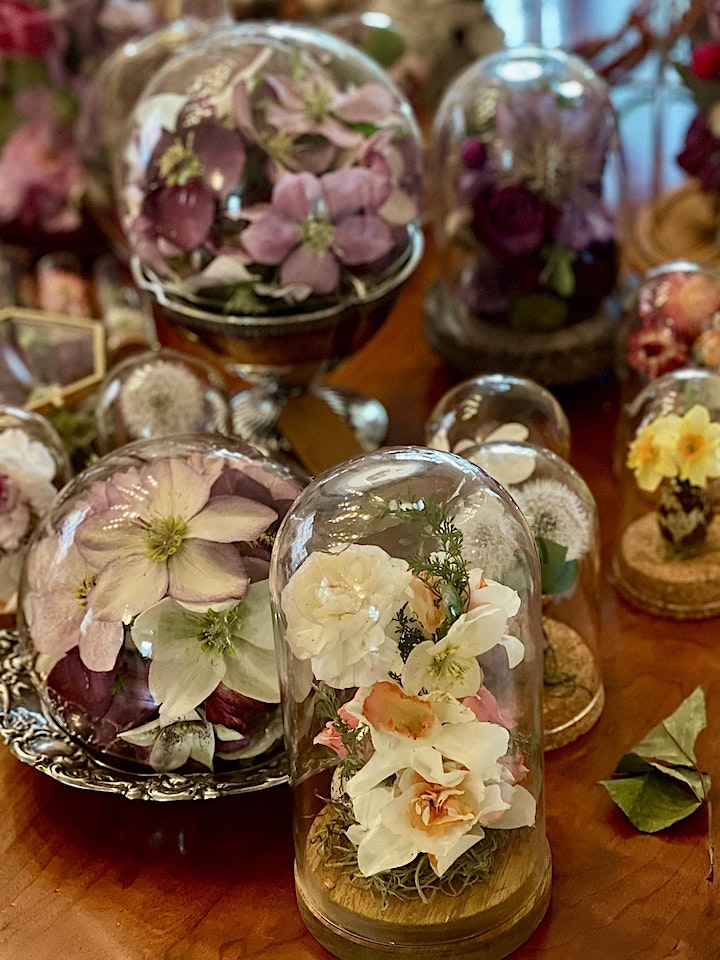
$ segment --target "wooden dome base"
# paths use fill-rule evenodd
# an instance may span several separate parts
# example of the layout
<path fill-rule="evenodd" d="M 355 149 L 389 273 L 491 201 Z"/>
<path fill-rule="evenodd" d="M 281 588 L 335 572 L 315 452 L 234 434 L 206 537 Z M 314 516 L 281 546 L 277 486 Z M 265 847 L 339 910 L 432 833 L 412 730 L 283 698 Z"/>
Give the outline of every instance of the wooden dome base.
<path fill-rule="evenodd" d="M 652 512 L 631 523 L 624 533 L 614 560 L 615 585 L 621 595 L 635 607 L 653 614 L 679 620 L 702 619 L 720 614 L 720 517 L 715 516 L 710 526 L 704 551 L 696 556 L 685 558 L 674 557 L 669 552 L 658 526 L 657 515 Z"/>
<path fill-rule="evenodd" d="M 558 675 L 568 675 L 570 682 L 561 686 L 545 685 L 543 691 L 543 709 L 544 747 L 546 751 L 562 747 L 588 732 L 601 715 L 605 700 L 604 688 L 597 660 L 579 633 L 569 626 L 559 621 L 545 617 L 542 622 L 546 640 L 552 647 L 556 662 Z"/>

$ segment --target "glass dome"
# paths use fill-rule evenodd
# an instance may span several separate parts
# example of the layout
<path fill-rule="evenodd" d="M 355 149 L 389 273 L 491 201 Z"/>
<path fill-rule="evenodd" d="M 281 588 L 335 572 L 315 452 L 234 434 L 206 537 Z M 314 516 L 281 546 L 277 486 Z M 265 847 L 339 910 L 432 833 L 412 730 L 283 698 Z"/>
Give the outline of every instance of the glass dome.
<path fill-rule="evenodd" d="M 523 942 L 542 919 L 549 898 L 550 856 L 544 829 L 541 702 L 542 642 L 538 560 L 531 533 L 511 498 L 481 470 L 452 454 L 420 448 L 391 448 L 346 462 L 316 478 L 299 497 L 280 528 L 273 553 L 271 583 L 293 799 L 297 897 L 303 917 L 313 935 L 337 957 L 384 958 L 390 949 L 433 957 L 499 958 Z"/>
<path fill-rule="evenodd" d="M 613 565 L 614 582 L 621 595 L 633 605 L 656 615 L 679 619 L 694 619 L 720 614 L 720 521 L 717 515 L 720 491 L 720 372 L 707 370 L 685 369 L 668 373 L 649 383 L 624 409 L 618 431 L 618 447 L 622 449 L 621 498 Z"/>
<path fill-rule="evenodd" d="M 35 532 L 29 548 L 19 599 L 19 630 L 26 650 L 34 656 L 34 678 L 46 709 L 55 722 L 93 757 L 114 769 L 140 773 L 210 774 L 239 780 L 282 751 L 279 694 L 268 589 L 270 553 L 278 524 L 303 485 L 295 475 L 241 442 L 205 434 L 139 441 L 101 458 L 67 485 Z"/>
<path fill-rule="evenodd" d="M 570 426 L 564 411 L 552 393 L 542 386 L 527 378 L 498 373 L 477 376 L 457 384 L 445 393 L 434 407 L 425 425 L 425 439 L 428 446 L 464 455 L 465 451 L 479 443 L 495 439 L 528 441 L 551 450 L 567 460 L 570 450 Z"/>
<path fill-rule="evenodd" d="M 423 164 L 420 135 L 410 106 L 375 62 L 345 42 L 323 31 L 299 24 L 249 21 L 212 30 L 172 55 L 147 85 L 132 114 L 118 178 L 118 195 L 124 232 L 142 273 L 180 300 L 221 308 L 227 314 L 269 315 L 327 307 L 340 297 L 360 300 L 400 269 L 412 252 L 423 208 Z"/>
<path fill-rule="evenodd" d="M 628 299 L 619 339 L 618 373 L 628 400 L 651 380 L 677 369 L 690 366 L 720 369 L 720 271 L 688 261 L 674 261 L 661 265 L 645 274 Z"/>
<path fill-rule="evenodd" d="M 617 122 L 606 85 L 581 59 L 559 51 L 530 46 L 502 51 L 481 59 L 461 73 L 445 92 L 433 124 L 434 233 L 440 256 L 441 277 L 426 298 L 426 313 L 432 344 L 460 369 L 512 371 L 551 385 L 591 378 L 611 366 L 617 310 L 612 302 L 618 274 L 618 228 L 615 214 L 624 189 Z"/>
<path fill-rule="evenodd" d="M 156 350 L 143 351 L 127 358 L 109 371 L 99 388 L 95 410 L 101 452 L 106 453 L 131 441 L 179 434 L 202 433 L 228 433 L 231 413 L 221 377 L 207 364 L 198 358 L 166 348 Z"/>
<path fill-rule="evenodd" d="M 12 614 L 16 611 L 17 594 L 28 543 L 35 526 L 51 507 L 58 491 L 71 477 L 71 468 L 66 450 L 58 433 L 43 416 L 10 406 L 0 406 L 0 614 Z"/>
<path fill-rule="evenodd" d="M 484 469 L 504 485 L 520 508 L 533 532 L 540 560 L 543 616 L 543 717 L 545 750 L 564 746 L 590 730 L 601 715 L 605 699 L 599 652 L 600 631 L 599 616 L 600 535 L 596 504 L 587 484 L 576 470 L 556 453 L 530 443 L 494 440 L 467 449 L 463 455 Z"/>

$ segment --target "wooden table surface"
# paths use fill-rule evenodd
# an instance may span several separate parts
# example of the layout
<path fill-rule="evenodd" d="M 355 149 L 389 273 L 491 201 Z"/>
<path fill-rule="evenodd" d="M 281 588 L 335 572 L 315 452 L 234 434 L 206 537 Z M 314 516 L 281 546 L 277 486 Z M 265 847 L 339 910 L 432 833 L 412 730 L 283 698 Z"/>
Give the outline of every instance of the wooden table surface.
<path fill-rule="evenodd" d="M 288 788 L 284 787 L 214 801 L 154 803 L 83 791 L 65 786 L 22 764 L 0 745 L 0 960 L 322 960 L 331 956 L 306 932 L 296 907 L 292 876 L 293 857 Z M 597 782 L 610 776 L 619 757 L 701 683 L 705 691 L 710 724 L 697 743 L 700 761 L 713 778 L 712 801 L 720 794 L 720 642 L 718 618 L 697 623 L 675 623 L 636 613 L 617 598 L 606 574 L 602 586 L 602 655 L 607 701 L 603 716 L 588 735 L 546 757 L 547 830 L 553 854 L 553 889 L 549 913 L 531 939 L 513 955 L 518 960 L 717 960 L 720 956 L 720 882 L 708 883 L 707 816 L 704 810 L 662 834 L 646 835 L 636 832 Z M 389 444 L 422 443 L 422 425 L 433 404 L 457 378 L 430 350 L 422 332 L 422 297 L 436 267 L 429 251 L 383 328 L 369 344 L 329 379 L 372 394 L 386 404 L 390 417 Z M 616 386 L 611 379 L 558 393 L 574 430 L 572 462 L 586 479 L 598 502 L 603 536 L 603 570 L 609 569 L 617 488 L 610 469 L 617 407 Z"/>

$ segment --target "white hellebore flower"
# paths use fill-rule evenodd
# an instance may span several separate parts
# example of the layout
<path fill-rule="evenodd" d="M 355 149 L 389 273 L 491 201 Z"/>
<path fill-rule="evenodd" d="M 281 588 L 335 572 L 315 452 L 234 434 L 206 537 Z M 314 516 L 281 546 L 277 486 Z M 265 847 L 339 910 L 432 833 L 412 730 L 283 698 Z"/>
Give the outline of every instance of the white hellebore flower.
<path fill-rule="evenodd" d="M 138 617 L 132 627 L 132 638 L 140 653 L 151 658 L 147 686 L 159 707 L 161 719 L 182 716 L 199 705 L 222 683 L 244 696 L 266 703 L 279 703 L 279 687 L 274 648 L 272 617 L 270 609 L 268 584 L 266 580 L 250 584 L 245 599 L 224 609 L 209 609 L 201 613 L 192 612 L 170 598 L 165 598 Z"/>
<path fill-rule="evenodd" d="M 348 838 L 357 845 L 358 867 L 365 877 L 412 862 L 420 853 L 427 853 L 433 868 L 440 877 L 456 859 L 481 839 L 488 827 L 509 829 L 534 823 L 536 802 L 524 787 L 509 782 L 507 773 L 500 760 L 508 752 L 509 732 L 498 724 L 478 721 L 470 710 L 451 698 L 423 698 L 407 696 L 397 685 L 381 681 L 362 699 L 357 697 L 347 709 L 370 727 L 375 751 L 365 766 L 346 783 L 346 790 L 352 801 L 356 823 L 347 830 Z"/>
<path fill-rule="evenodd" d="M 190 758 L 213 770 L 214 736 L 212 724 L 201 718 L 194 710 L 181 717 L 171 719 L 160 717 L 141 726 L 121 733 L 120 738 L 136 746 L 151 747 L 149 762 L 153 769 L 159 772 L 168 772 L 181 768 Z"/>
<path fill-rule="evenodd" d="M 315 678 L 337 688 L 368 685 L 385 676 L 395 660 L 397 643 L 388 627 L 397 612 L 412 596 L 410 585 L 412 575 L 405 561 L 391 556 L 378 546 L 351 544 L 331 551 L 312 553 L 295 572 L 282 591 L 281 605 L 287 621 L 287 641 L 294 655 L 300 660 L 310 660 Z"/>

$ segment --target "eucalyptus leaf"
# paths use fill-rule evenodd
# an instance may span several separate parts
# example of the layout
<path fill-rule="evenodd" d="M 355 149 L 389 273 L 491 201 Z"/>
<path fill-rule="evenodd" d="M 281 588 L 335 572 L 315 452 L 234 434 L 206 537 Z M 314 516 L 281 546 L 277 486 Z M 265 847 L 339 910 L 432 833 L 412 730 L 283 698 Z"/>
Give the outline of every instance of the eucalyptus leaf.
<path fill-rule="evenodd" d="M 669 827 L 693 813 L 703 803 L 695 795 L 677 784 L 663 774 L 654 771 L 647 774 L 602 782 L 612 799 L 623 811 L 634 826 L 642 832 L 654 833 Z"/>

